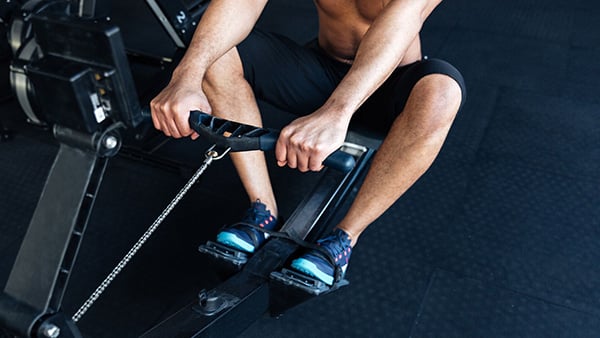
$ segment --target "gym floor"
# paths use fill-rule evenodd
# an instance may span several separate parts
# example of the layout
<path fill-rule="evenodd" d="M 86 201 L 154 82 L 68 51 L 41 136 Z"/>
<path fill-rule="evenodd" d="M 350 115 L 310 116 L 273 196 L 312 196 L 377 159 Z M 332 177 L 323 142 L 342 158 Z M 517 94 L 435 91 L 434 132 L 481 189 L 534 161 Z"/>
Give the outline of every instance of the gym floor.
<path fill-rule="evenodd" d="M 468 90 L 467 102 L 457 118 L 441 152 L 429 171 L 387 212 L 366 230 L 354 252 L 347 275 L 351 285 L 298 306 L 278 319 L 265 316 L 246 329 L 241 337 L 599 337 L 600 333 L 600 103 L 600 2 L 593 0 L 552 0 L 478 1 L 456 0 L 443 2 L 426 23 L 422 33 L 424 54 L 452 62 L 464 75 Z M 135 337 L 190 301 L 201 288 L 213 288 L 219 279 L 207 259 L 197 252 L 197 245 L 213 238 L 221 225 L 235 220 L 247 206 L 246 198 L 229 160 L 216 162 L 79 324 L 86 337 Z M 179 169 L 160 164 L 149 165 L 122 155 L 110 161 L 64 301 L 64 312 L 72 315 L 189 178 L 191 169 L 201 162 L 206 143 L 173 140 L 162 148 L 162 154 L 178 158 L 186 165 Z M 22 116 L 15 100 L 1 103 L 0 111 L 14 129 L 13 139 L 0 143 L 0 286 L 5 283 L 57 149 L 45 132 L 19 127 Z M 312 39 L 316 30 L 316 17 L 310 0 L 271 1 L 260 25 L 303 42 Z M 301 174 L 289 169 L 275 169 L 272 156 L 268 155 L 283 215 L 291 213 L 319 174 Z M 266 114 L 278 114 L 272 107 L 264 106 Z M 266 118 L 281 124 L 281 115 Z"/>

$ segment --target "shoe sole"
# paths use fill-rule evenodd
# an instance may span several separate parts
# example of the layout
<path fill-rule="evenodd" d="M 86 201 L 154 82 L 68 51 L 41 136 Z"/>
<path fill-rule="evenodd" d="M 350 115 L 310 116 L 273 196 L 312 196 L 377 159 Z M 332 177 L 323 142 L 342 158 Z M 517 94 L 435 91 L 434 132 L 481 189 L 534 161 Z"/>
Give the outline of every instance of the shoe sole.
<path fill-rule="evenodd" d="M 330 286 L 333 284 L 334 278 L 328 274 L 324 273 L 312 262 L 306 259 L 302 258 L 297 258 L 292 262 L 291 267 L 297 270 L 310 276 L 318 279 Z"/>
<path fill-rule="evenodd" d="M 217 242 L 226 245 L 235 249 L 249 253 L 253 253 L 255 249 L 254 246 L 248 243 L 236 235 L 229 232 L 223 231 L 217 235 Z"/>

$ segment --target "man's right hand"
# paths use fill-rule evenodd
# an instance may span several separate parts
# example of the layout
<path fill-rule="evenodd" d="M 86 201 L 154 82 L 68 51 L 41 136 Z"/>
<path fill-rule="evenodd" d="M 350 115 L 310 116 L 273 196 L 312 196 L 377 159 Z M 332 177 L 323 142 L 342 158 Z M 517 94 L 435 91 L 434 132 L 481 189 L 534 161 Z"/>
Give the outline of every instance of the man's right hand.
<path fill-rule="evenodd" d="M 152 113 L 152 120 L 155 128 L 162 131 L 167 136 L 178 138 L 190 136 L 193 140 L 200 136 L 191 129 L 188 121 L 189 117 L 189 112 L 193 110 L 199 110 L 209 114 L 211 113 L 211 108 L 205 95 L 201 87 L 201 81 L 194 81 L 186 83 L 184 80 L 173 78 L 167 87 L 166 87 L 151 101 L 150 105 Z"/>

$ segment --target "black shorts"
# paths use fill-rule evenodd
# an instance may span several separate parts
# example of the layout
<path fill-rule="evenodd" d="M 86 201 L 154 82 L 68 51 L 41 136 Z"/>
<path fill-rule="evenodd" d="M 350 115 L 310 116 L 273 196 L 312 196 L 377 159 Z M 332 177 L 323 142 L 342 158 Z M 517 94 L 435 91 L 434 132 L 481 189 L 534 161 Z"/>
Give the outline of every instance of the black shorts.
<path fill-rule="evenodd" d="M 276 34 L 254 30 L 237 48 L 243 65 L 245 77 L 252 87 L 256 98 L 267 102 L 282 110 L 298 115 L 308 115 L 323 105 L 338 84 L 349 70 L 351 66 L 332 58 L 321 49 L 315 41 L 306 45 L 301 45 L 286 37 Z M 354 115 L 352 122 L 378 132 L 387 132 L 395 119 L 402 111 L 412 89 L 417 82 L 426 75 L 435 74 L 445 74 L 456 80 L 461 88 L 464 102 L 466 92 L 463 78 L 458 70 L 448 63 L 437 59 L 426 59 L 397 68 L 385 82 L 360 108 Z"/>

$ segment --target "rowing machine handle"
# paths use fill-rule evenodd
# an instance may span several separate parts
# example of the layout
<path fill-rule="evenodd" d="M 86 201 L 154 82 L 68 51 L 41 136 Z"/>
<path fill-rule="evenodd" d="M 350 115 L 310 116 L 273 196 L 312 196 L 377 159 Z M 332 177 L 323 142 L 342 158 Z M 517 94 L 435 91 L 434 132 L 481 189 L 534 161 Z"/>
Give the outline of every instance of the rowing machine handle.
<path fill-rule="evenodd" d="M 324 160 L 323 165 L 330 168 L 346 173 L 350 171 L 354 167 L 355 163 L 355 158 L 351 155 L 345 152 L 340 150 L 336 150 L 331 154 Z M 260 142 L 261 150 L 271 150 L 275 148 L 276 143 L 280 133 L 269 133 L 260 137 Z"/>
<path fill-rule="evenodd" d="M 202 137 L 207 140 L 222 147 L 230 148 L 232 152 L 240 151 L 259 150 L 265 151 L 274 149 L 280 132 L 270 129 L 257 127 L 226 120 L 198 111 L 191 111 L 189 120 L 191 128 L 195 131 Z M 346 173 L 353 169 L 356 162 L 353 156 L 341 150 L 336 150 L 324 160 L 323 165 L 336 170 Z"/>

